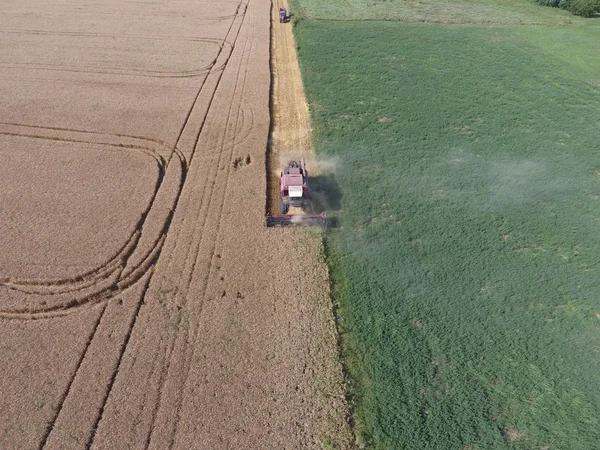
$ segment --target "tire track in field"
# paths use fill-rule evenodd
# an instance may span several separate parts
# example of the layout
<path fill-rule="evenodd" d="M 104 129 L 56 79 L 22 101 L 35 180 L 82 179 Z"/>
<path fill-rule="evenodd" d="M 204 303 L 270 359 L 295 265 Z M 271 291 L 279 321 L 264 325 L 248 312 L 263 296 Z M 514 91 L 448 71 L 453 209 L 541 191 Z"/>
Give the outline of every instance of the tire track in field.
<path fill-rule="evenodd" d="M 216 168 L 226 167 L 226 174 L 217 198 L 211 193 L 208 203 L 207 215 L 204 219 L 201 232 L 195 231 L 194 235 L 201 236 L 198 245 L 188 256 L 193 258 L 188 277 L 184 284 L 182 295 L 185 299 L 185 305 L 196 299 L 188 309 L 194 311 L 194 316 L 199 316 L 202 311 L 202 306 L 213 267 L 227 189 L 230 179 L 233 163 L 233 153 L 236 147 L 235 137 L 239 130 L 239 125 L 244 125 L 241 121 L 242 108 L 241 108 L 246 79 L 248 64 L 245 49 L 249 42 L 246 37 L 239 67 L 235 70 L 236 76 L 235 85 L 232 91 L 232 100 L 230 104 L 219 152 L 219 160 Z M 152 448 L 152 437 L 159 436 L 159 440 L 170 435 L 167 448 L 172 448 L 177 432 L 177 425 L 180 419 L 183 392 L 188 378 L 195 347 L 191 344 L 195 341 L 197 335 L 198 321 L 190 317 L 190 322 L 185 331 L 178 334 L 179 340 L 174 345 L 181 350 L 172 352 L 167 367 L 167 374 L 176 360 L 180 365 L 174 371 L 176 378 L 173 382 L 174 395 L 166 396 L 169 404 L 161 409 L 170 412 L 174 419 L 167 418 L 162 421 L 164 425 L 154 427 L 150 442 Z M 201 281 L 200 295 L 189 297 L 189 289 L 193 278 Z M 196 265 L 201 254 L 206 258 L 208 267 L 202 267 L 200 277 Z M 214 233 L 207 233 L 208 217 L 215 217 Z M 200 248 L 205 244 L 207 239 L 213 239 L 218 238 L 209 243 L 207 253 L 200 252 Z M 159 405 L 165 401 L 164 389 Z M 233 133 L 232 139 L 227 139 L 228 133 Z M 218 210 L 213 214 L 209 214 L 213 209 Z M 229 125 L 233 122 L 233 130 Z M 235 113 L 235 120 L 231 120 Z"/>
<path fill-rule="evenodd" d="M 122 347 L 106 390 L 102 406 L 99 410 L 92 429 L 86 448 L 91 447 L 94 443 L 98 425 L 102 419 L 108 398 L 112 390 L 118 374 L 125 353 L 128 347 L 129 341 L 135 327 L 143 301 L 141 298 L 137 305 L 137 309 L 129 326 L 125 342 Z M 174 148 L 179 148 L 182 137 L 187 130 L 194 125 L 190 125 L 190 118 L 197 105 L 198 99 L 203 91 L 208 78 L 207 76 L 203 81 L 182 126 Z M 185 168 L 179 188 L 175 204 L 179 203 L 179 197 L 184 186 L 187 173 L 187 168 L 193 157 L 193 150 L 188 157 L 183 151 L 172 152 L 166 163 L 168 167 L 173 154 L 182 155 L 185 162 Z M 223 67 L 219 66 L 213 65 L 212 74 L 218 74 L 217 82 L 213 88 L 210 103 L 212 102 L 221 77 Z M 54 425 L 59 418 L 62 410 L 63 400 L 56 418 L 54 424 L 50 425 L 48 434 L 51 438 L 54 429 Z M 205 118 L 210 108 L 207 108 L 199 126 L 196 141 L 199 137 L 203 127 Z M 175 207 L 173 207 L 170 216 L 165 224 L 165 232 L 169 227 Z M 223 56 L 223 51 L 228 49 L 228 44 L 225 41 L 221 47 L 219 56 Z M 230 55 L 227 55 L 222 66 L 226 65 Z M 70 391 L 65 396 L 65 401 L 68 397 Z M 154 261 L 159 258 L 157 254 Z M 232 21 L 231 31 L 234 23 Z M 99 322 L 102 320 L 103 316 L 101 316 Z M 219 62 L 217 58 L 214 62 Z M 77 371 L 74 377 L 77 377 Z"/>
<path fill-rule="evenodd" d="M 202 192 L 201 198 L 208 198 L 200 203 L 197 213 L 193 215 L 196 218 L 191 221 L 193 228 L 189 234 L 193 237 L 192 242 L 188 250 L 183 269 L 188 274 L 181 277 L 179 286 L 177 287 L 178 301 L 178 307 L 183 307 L 187 306 L 187 291 L 194 269 L 196 259 L 198 255 L 201 242 L 208 237 L 213 237 L 206 230 L 209 215 L 212 217 L 210 213 L 211 207 L 215 200 L 215 182 L 219 177 L 219 173 L 223 167 L 223 161 L 224 149 L 227 144 L 233 142 L 233 139 L 227 140 L 228 131 L 229 127 L 225 124 L 222 129 L 223 133 L 221 137 L 215 139 L 221 143 L 214 147 L 209 148 L 211 153 L 218 148 L 218 160 L 214 166 L 213 176 L 209 178 L 210 182 L 205 182 Z M 190 338 L 184 333 L 179 333 L 175 339 L 170 344 L 165 358 L 168 362 L 164 369 L 161 379 L 161 386 L 164 386 L 165 378 L 172 369 L 173 360 L 182 352 L 175 350 L 176 347 L 181 345 L 181 339 L 186 338 L 186 342 Z M 160 398 L 156 408 L 157 412 L 164 400 L 164 389 L 159 389 Z M 233 99 L 231 100 L 227 119 L 224 124 L 230 123 L 230 118 L 233 107 Z M 237 35 L 231 52 L 237 49 Z M 225 167 L 230 168 L 231 156 Z M 194 313 L 199 314 L 199 310 L 194 307 Z M 176 395 L 180 395 L 180 390 L 176 388 Z M 157 432 L 159 436 L 164 436 L 164 432 Z M 213 259 L 214 249 L 210 258 L 211 263 Z M 220 204 L 222 209 L 223 198 L 221 198 Z M 238 108 L 238 117 L 241 112 L 240 108 Z M 196 185 L 195 180 L 190 184 Z M 207 196 L 206 189 L 210 189 Z M 175 373 L 180 373 L 176 369 Z M 227 68 L 229 70 L 229 61 Z M 238 70 L 235 73 L 239 75 Z M 216 131 L 220 133 L 221 129 Z M 190 217 L 189 213 L 186 218 Z M 214 112 L 212 108 L 210 112 Z M 206 204 L 206 208 L 202 207 Z"/>
<path fill-rule="evenodd" d="M 185 355 L 182 359 L 184 362 L 183 377 L 183 381 L 180 385 L 175 410 L 176 417 L 173 424 L 174 428 L 172 432 L 168 448 L 173 448 L 181 420 L 183 394 L 189 379 L 191 366 L 195 356 L 197 347 L 192 344 L 196 342 L 198 335 L 199 321 L 196 321 L 195 325 L 190 331 L 185 341 Z M 205 271 L 205 275 L 201 280 L 201 294 L 195 302 L 197 306 L 194 310 L 201 314 L 204 301 L 205 301 L 210 280 L 213 269 L 213 263 L 217 249 L 219 245 L 221 225 L 225 200 L 226 190 L 224 190 L 222 199 L 219 206 L 219 219 L 215 233 L 216 239 L 210 248 L 209 257 L 210 265 Z M 233 163 L 233 157 L 236 146 L 244 141 L 236 142 L 235 137 L 236 131 L 232 140 L 225 144 L 230 145 L 229 161 L 225 186 L 228 186 L 230 181 Z M 201 277 L 194 277 L 196 270 L 196 263 L 195 263 L 187 286 L 188 294 L 193 278 L 197 279 Z M 246 83 L 248 65 L 246 61 L 246 67 L 241 91 L 242 95 L 247 84 Z M 241 109 L 241 104 L 236 121 L 236 125 L 240 123 Z M 197 298 L 192 296 L 192 299 Z"/>
<path fill-rule="evenodd" d="M 0 123 L 0 134 L 11 136 L 71 143 L 78 143 L 106 147 L 112 151 L 123 150 L 144 153 L 156 161 L 158 174 L 150 202 L 142 212 L 130 235 L 114 255 L 108 257 L 105 263 L 95 268 L 71 277 L 52 279 L 31 279 L 0 276 L 0 286 L 12 291 L 28 294 L 31 300 L 26 308 L 7 305 L 8 301 L 4 297 L 0 303 L 0 317 L 27 320 L 65 315 L 89 303 L 95 303 L 113 297 L 137 281 L 153 263 L 158 255 L 157 251 L 164 240 L 165 228 L 152 238 L 148 248 L 140 249 L 137 245 L 141 239 L 145 222 L 163 182 L 167 168 L 173 155 L 177 156 L 182 172 L 188 165 L 178 147 L 168 147 L 165 143 L 136 136 L 110 134 L 80 130 Z M 136 252 L 142 254 L 130 264 L 132 258 Z M 31 307 L 36 298 L 38 302 L 38 308 Z M 72 137 L 63 137 L 66 132 Z M 90 136 L 96 137 L 95 141 Z"/>
<path fill-rule="evenodd" d="M 97 309 L 101 311 L 74 371 L 60 400 L 54 416 L 47 426 L 46 431 L 40 443 L 40 448 L 66 448 L 60 444 L 59 434 L 75 424 L 68 422 L 68 412 L 73 411 L 75 402 L 68 402 L 82 393 L 80 385 L 82 384 L 86 367 L 96 365 L 90 356 L 102 336 L 107 330 L 106 322 L 110 312 L 115 310 L 116 302 L 106 302 Z M 119 275 L 118 289 L 107 289 L 104 295 L 85 299 L 83 306 L 91 307 L 99 301 L 107 300 L 121 294 L 128 293 L 127 289 L 133 285 L 145 275 L 151 278 L 153 268 L 158 260 L 169 227 L 173 218 L 172 210 L 164 221 L 164 232 L 149 261 L 145 256 L 140 256 L 140 260 L 149 264 L 144 270 L 132 264 L 120 264 L 122 255 L 119 251 L 114 258 Z M 127 333 L 123 341 L 110 343 L 109 353 L 118 352 L 117 360 L 111 373 L 99 413 L 91 430 L 87 447 L 93 446 L 98 424 L 102 420 L 107 401 L 117 379 L 124 356 L 128 348 L 139 318 L 139 312 L 143 305 L 144 294 L 136 304 L 131 323 L 126 326 Z M 192 113 L 197 107 L 198 98 L 209 90 L 201 87 L 190 109 L 185 122 L 182 126 L 174 151 L 161 164 L 165 166 L 161 171 L 164 177 L 173 156 L 179 159 L 182 173 L 175 204 L 179 203 L 179 197 L 186 181 L 188 162 L 192 158 L 196 145 L 192 145 L 192 152 L 186 152 L 189 146 L 182 147 L 181 153 L 178 146 L 182 137 L 198 124 L 197 118 L 191 121 L 189 120 Z M 10 286 L 17 289 L 37 289 L 45 295 L 51 295 L 45 290 L 54 290 L 55 294 L 68 291 L 78 293 L 84 288 L 81 284 L 75 287 L 72 282 L 80 282 L 79 277 L 73 279 L 25 280 L 22 286 Z M 27 312 L 22 318 L 50 318 L 80 310 L 80 306 L 70 303 L 59 311 L 47 311 L 34 314 Z M 216 58 L 209 75 L 217 79 L 216 85 L 212 87 L 209 104 L 212 104 L 223 71 L 226 67 L 229 58 L 220 66 L 219 62 Z M 86 272 L 85 283 L 92 283 L 95 276 L 104 275 L 105 270 L 111 271 L 113 267 L 111 263 Z M 44 134 L 49 127 L 35 126 L 40 135 L 22 136 L 36 139 L 61 140 Z M 76 144 L 99 144 L 93 140 L 75 139 L 63 139 L 62 142 Z M 228 41 L 223 43 L 220 53 L 224 54 L 233 50 Z M 132 248 L 139 249 L 140 235 L 132 236 Z M 203 123 L 201 123 L 196 136 L 196 143 L 202 131 Z M 142 146 L 132 144 L 130 149 L 143 150 Z M 127 247 L 127 254 L 131 248 L 125 244 L 122 248 Z M 208 107 L 204 116 L 213 109 Z M 124 275 L 131 276 L 127 280 L 123 279 Z M 249 118 L 254 117 L 251 108 Z M 80 416 L 85 416 L 86 412 L 82 410 Z M 121 324 L 116 324 L 114 328 L 121 327 Z M 252 129 L 252 119 L 248 127 Z M 82 130 L 69 130 L 76 133 Z M 105 369 L 98 366 L 99 371 Z M 206 78 L 202 82 L 203 86 L 207 79 Z M 88 409 L 86 404 L 82 409 Z M 118 145 L 119 149 L 125 147 Z M 125 281 L 132 283 L 126 285 Z M 104 382 L 98 386 L 104 386 Z"/>
<path fill-rule="evenodd" d="M 156 216 L 165 217 L 163 237 L 149 267 L 139 278 L 133 260 L 119 273 L 138 280 L 103 304 L 85 303 L 99 317 L 87 342 L 80 340 L 86 346 L 39 447 L 45 450 L 123 448 L 317 448 L 325 439 L 315 424 L 336 420 L 334 410 L 325 410 L 311 397 L 315 354 L 323 353 L 311 338 L 320 334 L 314 290 L 297 287 L 315 260 L 311 255 L 290 255 L 290 268 L 280 277 L 275 258 L 287 248 L 263 228 L 264 185 L 264 146 L 267 135 L 267 8 L 270 2 L 242 0 L 238 5 L 239 21 L 232 21 L 230 31 L 239 26 L 235 37 L 228 32 L 219 57 L 195 96 L 181 126 L 175 145 L 181 150 L 181 176 L 176 186 L 167 186 L 175 192 L 173 209 L 147 218 L 150 226 Z M 281 234 L 296 249 L 296 231 L 282 230 Z M 246 171 L 237 161 L 251 155 L 256 165 Z M 150 212 L 164 211 L 165 202 L 156 197 Z M 135 248 L 148 248 L 141 236 Z M 236 211 L 249 217 L 231 219 Z M 221 289 L 227 288 L 227 297 L 220 299 Z M 318 281 L 312 271 L 307 282 Z M 167 167 L 174 154 L 165 155 Z M 251 147 L 246 151 L 241 144 L 248 142 Z M 134 261 L 144 258 L 140 251 Z M 258 5 L 248 12 L 248 4 Z"/>
<path fill-rule="evenodd" d="M 216 58 L 203 66 L 192 69 L 175 71 L 112 67 L 105 64 L 97 67 L 82 67 L 78 65 L 70 64 L 30 62 L 8 62 L 0 61 L 0 68 L 8 68 L 15 69 L 24 68 L 36 70 L 42 70 L 88 74 L 103 74 L 116 75 L 139 76 L 154 78 L 185 78 L 198 77 L 209 72 L 216 60 Z M 15 29 L 0 30 L 0 34 L 9 34 L 40 36 L 61 36 L 71 38 L 88 38 L 121 39 L 125 42 L 132 40 L 151 41 L 163 41 L 188 42 L 210 44 L 220 47 L 222 43 L 220 39 L 195 37 L 157 36 L 123 33 L 80 32 Z"/>
<path fill-rule="evenodd" d="M 96 425 L 93 427 L 96 431 L 104 415 L 104 411 L 106 407 L 106 400 L 104 403 L 105 405 L 99 415 L 96 421 Z M 216 91 L 221 78 L 222 71 L 219 71 L 217 82 L 217 86 L 213 87 L 213 93 L 211 97 L 210 103 L 214 97 Z M 121 356 L 117 365 L 116 373 L 120 370 L 119 368 L 122 364 L 123 356 L 125 352 Z M 89 446 L 93 446 L 95 441 L 96 432 L 95 431 L 90 440 Z M 139 315 L 137 315 L 132 326 L 132 330 L 135 326 L 135 325 L 139 318 Z M 188 128 L 187 125 L 189 118 L 189 114 L 187 120 L 186 118 L 186 123 L 183 128 L 184 131 Z M 226 65 L 230 55 L 228 55 L 223 65 Z M 197 135 L 196 139 L 198 139 L 202 130 L 200 129 Z M 190 157 L 190 161 L 192 160 L 193 154 Z M 110 390 L 107 394 L 107 401 Z M 156 354 L 153 358 L 156 360 Z M 152 364 L 155 365 L 156 361 Z M 207 111 L 212 108 L 208 108 Z M 202 123 L 202 127 L 204 126 Z"/>
<path fill-rule="evenodd" d="M 55 422 L 60 414 L 63 405 L 70 391 L 77 374 L 82 366 L 87 351 L 93 340 L 107 305 L 105 304 L 102 309 L 96 320 L 79 359 L 77 363 L 74 371 L 67 384 L 67 386 L 59 400 L 59 405 L 53 417 L 46 427 L 41 439 L 40 443 L 37 448 L 41 450 L 45 447 Z"/>
<path fill-rule="evenodd" d="M 10 289 L 20 289 L 24 291 L 28 290 L 22 286 L 42 286 L 47 287 L 60 285 L 62 290 L 72 292 L 81 290 L 88 286 L 95 281 L 99 272 L 103 272 L 101 275 L 108 271 L 108 276 L 116 270 L 115 265 L 117 266 L 123 255 L 118 253 L 113 259 L 103 266 L 89 273 L 82 274 L 76 277 L 72 280 L 51 280 L 53 281 L 21 280 L 17 281 L 11 280 L 4 280 L 10 283 Z M 7 312 L 6 317 L 18 317 L 18 313 L 24 313 L 24 318 L 31 319 L 34 313 L 28 309 L 23 311 L 12 311 L 12 314 Z M 72 307 L 76 306 L 96 298 L 96 296 L 87 296 L 76 301 L 71 299 L 67 302 Z M 111 34 L 103 33 L 63 33 L 61 34 L 88 35 L 114 36 Z M 139 238 L 139 234 L 134 234 L 128 239 L 134 243 L 128 242 L 129 247 L 135 247 L 136 242 Z M 33 288 L 29 287 L 29 293 L 52 294 L 58 292 L 32 292 Z M 82 143 L 88 143 L 84 140 L 64 139 L 66 141 Z M 220 51 L 228 44 L 226 42 L 220 41 Z M 49 317 L 49 309 L 43 310 L 43 317 Z M 68 286 L 69 281 L 76 281 L 78 286 Z M 65 313 L 60 306 L 52 309 L 60 310 L 60 316 Z M 184 159 L 181 164 L 184 166 L 184 172 L 187 168 L 187 161 Z M 160 161 L 161 170 L 164 174 L 164 161 Z M 62 131 L 81 132 L 81 130 L 74 130 L 62 129 Z M 147 36 L 141 36 L 131 35 L 135 37 L 144 38 Z M 183 126 L 182 132 L 187 123 L 187 119 Z M 48 128 L 46 127 L 35 127 L 39 129 Z M 177 151 L 176 154 L 181 156 L 181 152 Z M 54 130 L 60 130 L 55 127 Z M 144 147 L 138 147 L 140 150 Z M 213 66 L 217 60 L 215 59 Z M 176 144 L 175 149 L 178 150 Z"/>
<path fill-rule="evenodd" d="M 192 78 L 198 77 L 208 73 L 210 70 L 210 64 L 196 70 L 177 72 L 146 71 L 137 69 L 119 70 L 115 68 L 108 70 L 91 68 L 87 70 L 83 69 L 72 69 L 62 65 L 39 64 L 27 63 L 11 63 L 9 64 L 0 62 L 0 68 L 17 69 L 26 68 L 36 70 L 45 71 L 66 72 L 78 74 L 93 74 L 129 76 L 141 76 L 151 78 L 165 79 Z"/>
<path fill-rule="evenodd" d="M 148 35 L 128 33 L 110 33 L 92 32 L 64 31 L 27 30 L 29 29 L 0 29 L 0 33 L 11 34 L 23 34 L 46 35 L 60 35 L 82 37 L 104 37 L 117 38 L 122 37 L 126 38 L 146 40 L 146 39 L 155 40 L 179 41 L 192 42 L 211 42 L 221 46 L 224 41 L 214 38 L 209 38 L 189 37 L 170 35 Z M 236 15 L 233 15 L 228 18 L 232 18 Z"/>

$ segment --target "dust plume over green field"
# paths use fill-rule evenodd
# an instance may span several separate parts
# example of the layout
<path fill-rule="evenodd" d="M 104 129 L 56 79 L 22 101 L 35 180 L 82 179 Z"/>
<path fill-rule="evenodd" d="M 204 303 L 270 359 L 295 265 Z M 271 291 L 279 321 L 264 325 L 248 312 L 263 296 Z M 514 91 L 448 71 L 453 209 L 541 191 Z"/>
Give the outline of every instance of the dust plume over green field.
<path fill-rule="evenodd" d="M 343 348 L 356 415 L 359 440 L 369 448 L 452 449 L 594 449 L 600 445 L 600 95 L 600 27 L 557 28 L 466 25 L 430 25 L 384 22 L 330 22 L 305 19 L 297 22 L 295 30 L 318 156 L 336 158 L 340 208 L 335 214 L 338 227 L 329 234 L 328 251 L 336 283 Z"/>

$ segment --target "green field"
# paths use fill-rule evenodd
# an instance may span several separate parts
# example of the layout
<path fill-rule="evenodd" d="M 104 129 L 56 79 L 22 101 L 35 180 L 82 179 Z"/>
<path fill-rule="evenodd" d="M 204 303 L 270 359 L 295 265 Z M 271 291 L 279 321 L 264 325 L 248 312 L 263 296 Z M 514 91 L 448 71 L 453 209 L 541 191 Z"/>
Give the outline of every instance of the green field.
<path fill-rule="evenodd" d="M 378 0 L 293 0 L 296 13 L 301 13 L 301 18 L 307 17 L 314 20 L 385 20 L 432 23 L 467 23 L 560 25 L 587 24 L 586 20 L 572 15 L 570 12 L 548 8 L 541 8 L 532 0 Z"/>
<path fill-rule="evenodd" d="M 295 32 L 312 120 L 317 155 L 336 161 L 335 182 L 340 187 L 339 210 L 332 212 L 338 222 L 326 241 L 334 276 L 343 348 L 359 442 L 370 449 L 600 449 L 600 26 L 593 21 L 582 27 L 460 25 L 312 20 L 307 11 L 318 6 L 313 0 L 302 0 L 303 19 L 296 23 Z"/>

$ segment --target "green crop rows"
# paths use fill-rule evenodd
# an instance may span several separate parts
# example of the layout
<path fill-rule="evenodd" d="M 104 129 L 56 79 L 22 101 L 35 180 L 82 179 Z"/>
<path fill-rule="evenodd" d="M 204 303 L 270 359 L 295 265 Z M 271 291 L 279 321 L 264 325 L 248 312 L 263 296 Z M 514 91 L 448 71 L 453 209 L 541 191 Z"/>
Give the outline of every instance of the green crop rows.
<path fill-rule="evenodd" d="M 335 227 L 328 236 L 328 252 L 335 279 L 343 346 L 360 443 L 370 448 L 445 449 L 600 449 L 600 80 L 600 29 L 596 26 L 559 28 L 327 21 L 304 19 L 296 24 L 295 31 L 319 157 L 335 160 L 333 180 L 339 187 Z"/>

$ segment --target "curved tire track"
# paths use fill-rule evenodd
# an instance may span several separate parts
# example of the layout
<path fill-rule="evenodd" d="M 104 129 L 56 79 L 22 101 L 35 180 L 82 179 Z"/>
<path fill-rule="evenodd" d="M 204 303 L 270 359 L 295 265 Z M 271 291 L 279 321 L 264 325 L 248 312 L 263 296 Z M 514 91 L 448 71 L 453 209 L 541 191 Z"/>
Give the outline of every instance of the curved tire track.
<path fill-rule="evenodd" d="M 121 246 L 117 253 L 100 266 L 69 278 L 47 279 L 32 279 L 0 276 L 0 288 L 30 295 L 27 306 L 21 308 L 7 305 L 7 297 L 0 298 L 0 317 L 4 318 L 29 320 L 63 315 L 72 312 L 89 303 L 94 304 L 114 297 L 137 281 L 149 268 L 155 262 L 167 231 L 167 225 L 163 226 L 158 233 L 150 238 L 150 244 L 143 249 L 138 246 L 143 233 L 146 220 L 151 211 L 153 203 L 162 187 L 171 160 L 174 156 L 180 163 L 172 168 L 183 172 L 187 167 L 187 162 L 178 147 L 170 148 L 162 142 L 141 137 L 47 127 L 0 123 L 0 135 L 13 136 L 62 142 L 99 145 L 109 148 L 143 153 L 154 159 L 158 169 L 158 175 L 150 202 L 143 211 L 130 236 Z M 163 217 L 162 220 L 165 225 L 170 217 Z M 130 264 L 136 255 L 134 265 Z"/>

